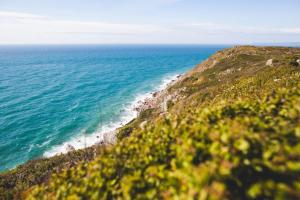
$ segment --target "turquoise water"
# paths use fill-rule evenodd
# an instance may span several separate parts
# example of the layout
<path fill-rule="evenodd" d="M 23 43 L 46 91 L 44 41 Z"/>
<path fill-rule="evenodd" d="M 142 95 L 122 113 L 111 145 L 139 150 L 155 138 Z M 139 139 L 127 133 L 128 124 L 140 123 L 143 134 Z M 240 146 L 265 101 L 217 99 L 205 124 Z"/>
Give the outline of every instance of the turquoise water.
<path fill-rule="evenodd" d="M 110 131 L 132 119 L 136 114 L 132 109 L 135 103 L 151 92 L 160 88 L 175 75 L 182 73 L 194 67 L 194 65 L 204 60 L 225 46 L 178 46 L 172 45 L 168 46 L 156 45 L 149 46 L 135 45 L 88 46 L 80 45 L 58 46 L 0 46 L 0 171 L 12 168 L 30 159 L 45 156 L 49 156 L 65 151 L 66 145 L 70 144 L 76 148 L 83 147 L 82 140 L 83 132 L 88 135 L 85 145 L 91 145 L 101 138 L 101 133 Z"/>

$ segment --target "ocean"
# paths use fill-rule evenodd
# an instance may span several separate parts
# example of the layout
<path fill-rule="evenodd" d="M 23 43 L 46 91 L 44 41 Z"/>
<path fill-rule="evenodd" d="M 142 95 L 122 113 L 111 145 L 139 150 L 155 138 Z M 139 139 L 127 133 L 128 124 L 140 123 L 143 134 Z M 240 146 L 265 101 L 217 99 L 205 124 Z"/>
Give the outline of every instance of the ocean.
<path fill-rule="evenodd" d="M 104 132 L 109 132 L 132 120 L 137 114 L 133 109 L 137 102 L 147 97 L 150 93 L 161 89 L 177 75 L 187 71 L 217 51 L 227 47 L 222 45 L 13 45 L 9 46 L 0 46 L 0 171 L 8 170 L 31 159 L 46 157 L 65 152 L 68 145 L 71 145 L 77 149 L 92 145 L 100 141 Z"/>

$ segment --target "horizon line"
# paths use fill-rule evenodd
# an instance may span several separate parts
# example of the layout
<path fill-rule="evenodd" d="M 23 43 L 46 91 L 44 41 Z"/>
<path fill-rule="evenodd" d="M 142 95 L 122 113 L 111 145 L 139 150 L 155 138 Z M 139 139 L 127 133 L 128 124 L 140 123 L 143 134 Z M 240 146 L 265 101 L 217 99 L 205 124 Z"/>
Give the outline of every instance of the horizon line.
<path fill-rule="evenodd" d="M 26 46 L 24 45 L 255 45 L 274 44 L 300 44 L 300 40 L 299 42 L 258 42 L 232 43 L 0 43 L 0 46 L 5 46 L 22 45 Z"/>

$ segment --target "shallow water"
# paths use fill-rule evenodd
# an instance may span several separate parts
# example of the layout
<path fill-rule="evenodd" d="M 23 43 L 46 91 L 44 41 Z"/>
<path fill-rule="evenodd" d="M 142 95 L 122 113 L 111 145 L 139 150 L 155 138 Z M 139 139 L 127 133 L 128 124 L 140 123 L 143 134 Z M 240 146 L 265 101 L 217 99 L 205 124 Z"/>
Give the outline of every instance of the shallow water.
<path fill-rule="evenodd" d="M 49 156 L 65 151 L 68 143 L 76 148 L 80 148 L 94 144 L 101 137 L 103 132 L 110 131 L 132 119 L 136 114 L 133 110 L 135 103 L 144 98 L 151 92 L 160 89 L 177 74 L 183 73 L 192 68 L 198 63 L 206 59 L 212 54 L 226 46 L 179 46 L 171 45 L 167 46 L 159 45 L 116 45 L 104 46 L 96 45 L 86 46 L 82 45 L 57 46 L 0 46 L 0 171 L 9 169 L 30 159 L 45 156 Z M 84 143 L 82 138 L 85 132 L 87 136 Z"/>

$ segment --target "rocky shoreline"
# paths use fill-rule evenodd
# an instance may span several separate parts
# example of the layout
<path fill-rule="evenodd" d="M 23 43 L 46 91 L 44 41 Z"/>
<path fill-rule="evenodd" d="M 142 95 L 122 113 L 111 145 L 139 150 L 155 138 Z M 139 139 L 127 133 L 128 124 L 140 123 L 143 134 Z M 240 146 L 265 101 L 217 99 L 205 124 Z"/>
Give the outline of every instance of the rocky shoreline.
<path fill-rule="evenodd" d="M 151 97 L 149 97 L 143 100 L 137 102 L 137 104 L 134 108 L 134 110 L 138 112 L 138 115 L 142 112 L 148 109 L 159 108 L 157 107 L 161 107 L 165 106 L 163 104 L 166 99 L 169 99 L 168 88 L 170 87 L 179 81 L 183 75 L 179 74 L 169 82 L 166 86 L 166 87 L 161 90 L 154 92 L 151 93 Z"/>
<path fill-rule="evenodd" d="M 153 92 L 150 92 L 151 96 L 137 102 L 137 104 L 133 107 L 133 111 L 137 112 L 137 117 L 144 111 L 148 109 L 160 108 L 162 112 L 166 111 L 166 107 L 167 101 L 174 99 L 173 97 L 172 99 L 172 95 L 168 94 L 168 88 L 169 88 L 182 79 L 183 75 L 179 74 L 180 75 L 177 75 L 173 78 L 161 89 L 157 91 Z M 93 146 L 106 145 L 111 145 L 115 144 L 116 140 L 116 136 L 118 129 L 119 129 L 125 126 L 127 124 L 121 124 L 121 126 L 112 131 L 102 133 L 102 137 L 98 136 L 96 137 L 100 140 Z M 67 144 L 67 152 L 72 151 L 76 150 L 75 149 L 71 144 Z"/>

